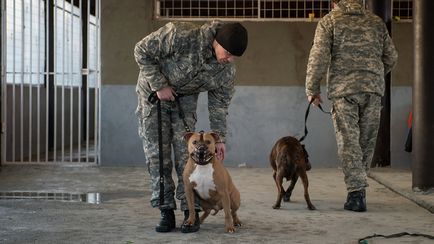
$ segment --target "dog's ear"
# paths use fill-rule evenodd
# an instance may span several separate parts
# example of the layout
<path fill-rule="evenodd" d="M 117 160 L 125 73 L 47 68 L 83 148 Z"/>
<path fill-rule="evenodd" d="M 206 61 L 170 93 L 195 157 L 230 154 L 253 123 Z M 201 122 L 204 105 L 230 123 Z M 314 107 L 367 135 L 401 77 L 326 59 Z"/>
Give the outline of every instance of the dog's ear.
<path fill-rule="evenodd" d="M 220 141 L 220 138 L 218 134 L 214 132 L 209 133 L 211 134 L 211 136 L 215 139 L 215 143 L 216 142 Z"/>
<path fill-rule="evenodd" d="M 188 142 L 188 141 L 194 133 L 195 132 L 187 132 L 184 136 L 184 140 Z"/>

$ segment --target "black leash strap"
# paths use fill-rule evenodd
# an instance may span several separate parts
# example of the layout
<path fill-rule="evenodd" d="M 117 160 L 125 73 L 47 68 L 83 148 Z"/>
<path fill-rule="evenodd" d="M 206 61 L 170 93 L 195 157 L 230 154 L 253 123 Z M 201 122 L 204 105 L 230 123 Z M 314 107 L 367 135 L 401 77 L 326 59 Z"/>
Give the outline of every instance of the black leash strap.
<path fill-rule="evenodd" d="M 161 106 L 161 102 L 159 99 L 157 102 L 157 110 L 158 130 L 158 135 L 159 155 L 159 183 L 160 187 L 159 198 L 159 202 L 160 206 L 164 206 L 164 183 L 163 162 L 164 164 L 163 157 L 163 146 L 162 129 L 162 125 Z"/>
<path fill-rule="evenodd" d="M 362 238 L 358 240 L 358 243 L 363 244 L 369 243 L 367 241 L 367 239 L 375 238 L 376 237 L 391 238 L 395 238 L 405 236 L 409 236 L 424 237 L 428 239 L 434 240 L 434 236 L 429 235 L 425 234 L 416 233 L 400 232 L 402 233 L 398 233 L 389 235 L 376 234 Z"/>
<path fill-rule="evenodd" d="M 157 115 L 158 131 L 158 135 L 159 157 L 159 183 L 160 187 L 159 198 L 159 203 L 160 207 L 164 205 L 164 176 L 163 169 L 164 171 L 163 163 L 164 165 L 163 150 L 163 146 L 162 125 L 161 106 L 161 102 L 158 97 L 156 93 L 157 92 L 153 92 L 149 95 L 148 99 L 148 103 L 149 102 L 152 104 L 156 104 L 157 106 Z"/>
<path fill-rule="evenodd" d="M 158 97 L 155 91 L 149 95 L 148 100 L 149 102 L 153 104 L 157 103 L 157 112 L 158 130 L 158 134 L 159 156 L 159 183 L 160 187 L 159 198 L 159 205 L 162 206 L 164 205 L 164 172 L 163 174 L 164 169 L 163 164 L 164 164 L 163 151 L 162 125 L 161 106 L 161 102 Z M 176 100 L 179 111 L 179 117 L 182 119 L 186 132 L 190 132 L 191 131 L 185 119 L 185 115 L 180 103 L 179 98 L 182 96 L 177 96 L 175 100 Z"/>
<path fill-rule="evenodd" d="M 306 137 L 308 133 L 307 126 L 307 119 L 309 115 L 311 104 L 313 103 L 314 99 L 312 99 L 309 103 L 305 113 L 305 121 L 304 125 L 305 125 L 304 131 L 304 135 L 299 139 L 299 142 L 302 142 Z M 318 104 L 319 109 L 324 113 L 326 114 L 330 114 L 331 116 L 331 112 L 326 111 L 322 108 L 321 104 Z"/>
<path fill-rule="evenodd" d="M 181 106 L 181 104 L 179 98 L 181 96 L 177 96 L 175 100 L 176 100 L 179 112 L 179 116 L 182 120 L 184 125 L 184 128 L 186 132 L 191 132 L 191 131 L 185 119 L 185 114 Z"/>

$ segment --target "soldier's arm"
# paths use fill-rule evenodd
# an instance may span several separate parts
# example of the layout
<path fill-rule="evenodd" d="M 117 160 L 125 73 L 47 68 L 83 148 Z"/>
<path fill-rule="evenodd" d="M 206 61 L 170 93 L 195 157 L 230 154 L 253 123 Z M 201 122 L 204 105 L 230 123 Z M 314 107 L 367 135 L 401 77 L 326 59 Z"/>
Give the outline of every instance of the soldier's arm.
<path fill-rule="evenodd" d="M 332 34 L 331 25 L 327 19 L 323 18 L 318 24 L 315 33 L 314 41 L 311 49 L 308 61 L 307 69 L 306 82 L 306 95 L 311 96 L 320 95 L 320 81 L 325 75 L 327 71 L 330 61 L 331 56 Z"/>
<path fill-rule="evenodd" d="M 165 77 L 160 71 L 160 60 L 164 57 L 171 54 L 172 49 L 172 45 L 175 34 L 175 28 L 172 23 L 168 23 L 156 31 L 150 34 L 144 38 L 135 45 L 134 53 L 135 59 L 140 69 L 141 74 L 138 82 L 142 82 L 144 86 L 148 83 L 153 91 L 157 91 L 164 87 L 168 86 L 169 84 Z"/>
<path fill-rule="evenodd" d="M 227 131 L 227 121 L 228 109 L 235 90 L 234 87 L 234 79 L 235 69 L 231 69 L 229 73 L 227 78 L 228 82 L 223 85 L 219 88 L 208 92 L 208 105 L 210 125 L 211 130 L 219 134 L 221 141 L 225 142 L 226 135 Z"/>
<path fill-rule="evenodd" d="M 387 29 L 385 25 L 383 25 L 384 29 L 384 36 L 382 61 L 384 65 L 384 73 L 385 75 L 389 73 L 395 65 L 397 63 L 398 55 L 393 42 L 387 31 Z"/>

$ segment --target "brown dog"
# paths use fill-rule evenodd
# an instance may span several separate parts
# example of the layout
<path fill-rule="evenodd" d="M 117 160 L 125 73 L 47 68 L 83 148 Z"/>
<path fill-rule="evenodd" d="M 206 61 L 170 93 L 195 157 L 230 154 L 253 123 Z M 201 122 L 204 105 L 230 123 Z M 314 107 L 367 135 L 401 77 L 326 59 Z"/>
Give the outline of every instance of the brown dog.
<path fill-rule="evenodd" d="M 235 226 L 241 225 L 236 212 L 240 205 L 240 194 L 233 183 L 231 177 L 221 161 L 215 157 L 215 142 L 219 140 L 219 136 L 214 133 L 206 133 L 202 132 L 191 132 L 186 134 L 184 138 L 188 143 L 189 158 L 185 166 L 183 173 L 183 177 L 185 192 L 189 210 L 189 217 L 184 224 L 192 226 L 195 221 L 195 214 L 194 203 L 195 193 L 201 199 L 200 204 L 204 212 L 200 218 L 200 222 L 203 223 L 204 219 L 209 215 L 211 210 L 214 210 L 213 215 L 215 215 L 219 210 L 223 209 L 225 214 L 225 231 L 231 233 L 235 231 Z"/>
<path fill-rule="evenodd" d="M 311 203 L 308 191 L 308 180 L 306 171 L 310 170 L 311 166 L 308 159 L 308 155 L 303 145 L 295 138 L 288 136 L 279 139 L 275 144 L 270 153 L 270 163 L 273 169 L 273 175 L 277 188 L 278 193 L 276 202 L 273 206 L 274 210 L 280 208 L 282 197 L 285 202 L 289 202 L 294 187 L 299 177 L 301 178 L 304 188 L 304 196 L 309 209 L 314 210 L 316 209 L 312 203 Z M 283 182 L 283 178 L 291 182 L 287 190 L 285 191 L 282 184 Z"/>

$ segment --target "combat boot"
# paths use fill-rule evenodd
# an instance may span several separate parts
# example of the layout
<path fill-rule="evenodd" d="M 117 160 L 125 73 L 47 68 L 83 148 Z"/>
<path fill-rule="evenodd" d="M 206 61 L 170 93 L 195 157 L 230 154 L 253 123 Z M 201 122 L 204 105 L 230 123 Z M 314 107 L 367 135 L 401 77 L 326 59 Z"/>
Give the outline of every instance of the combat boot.
<path fill-rule="evenodd" d="M 189 217 L 189 210 L 185 210 L 184 213 L 184 221 L 181 227 L 181 232 L 184 233 L 188 233 L 197 232 L 200 228 L 200 224 L 199 213 L 198 215 L 199 211 L 200 210 L 196 210 L 195 213 L 195 220 L 194 224 L 190 226 L 185 224 L 186 221 Z"/>
<path fill-rule="evenodd" d="M 347 200 L 345 204 L 344 205 L 344 209 L 347 210 L 358 212 L 364 212 L 367 210 L 366 205 L 366 193 L 364 189 L 362 190 L 351 192 L 349 192 L 347 196 Z"/>
<path fill-rule="evenodd" d="M 173 229 L 175 228 L 175 217 L 174 210 L 172 209 L 161 209 L 161 218 L 159 224 L 155 227 L 156 232 L 169 232 Z"/>

